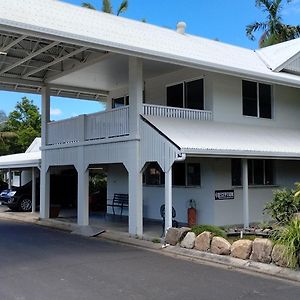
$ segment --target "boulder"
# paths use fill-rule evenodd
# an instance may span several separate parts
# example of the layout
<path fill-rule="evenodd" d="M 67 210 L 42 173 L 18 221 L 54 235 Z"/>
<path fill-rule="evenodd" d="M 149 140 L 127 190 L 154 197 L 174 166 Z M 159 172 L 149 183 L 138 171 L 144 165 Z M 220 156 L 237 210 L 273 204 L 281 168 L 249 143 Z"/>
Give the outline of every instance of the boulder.
<path fill-rule="evenodd" d="M 210 250 L 211 245 L 212 237 L 213 236 L 211 232 L 205 231 L 204 231 L 196 237 L 195 242 L 195 248 L 196 250 L 209 252 Z"/>
<path fill-rule="evenodd" d="M 185 248 L 190 249 L 194 248 L 195 240 L 196 236 L 195 233 L 191 232 L 188 232 L 182 241 L 180 245 L 181 247 Z"/>
<path fill-rule="evenodd" d="M 271 256 L 273 263 L 281 267 L 288 267 L 288 263 L 287 259 L 286 259 L 283 254 L 285 249 L 286 248 L 282 245 L 277 244 L 275 245 L 274 245 Z"/>
<path fill-rule="evenodd" d="M 173 246 L 174 246 L 178 243 L 179 229 L 177 228 L 169 228 L 166 233 L 165 239 L 165 243 L 169 244 Z"/>
<path fill-rule="evenodd" d="M 191 231 L 191 228 L 187 227 L 181 227 L 180 229 L 179 227 L 178 234 L 178 241 L 181 242 L 183 240 L 187 233 Z"/>
<path fill-rule="evenodd" d="M 256 238 L 253 242 L 252 249 L 252 253 L 250 257 L 250 259 L 254 261 L 266 263 L 270 263 L 271 261 L 271 255 L 273 247 L 273 244 L 271 240 L 267 239 L 260 238 Z"/>
<path fill-rule="evenodd" d="M 231 246 L 231 256 L 242 259 L 249 259 L 252 249 L 252 243 L 254 243 L 250 240 L 245 239 L 241 239 L 234 242 Z"/>
<path fill-rule="evenodd" d="M 221 237 L 214 237 L 212 238 L 211 247 L 211 252 L 215 254 L 224 255 L 229 255 L 230 253 L 231 244 L 225 239 Z"/>

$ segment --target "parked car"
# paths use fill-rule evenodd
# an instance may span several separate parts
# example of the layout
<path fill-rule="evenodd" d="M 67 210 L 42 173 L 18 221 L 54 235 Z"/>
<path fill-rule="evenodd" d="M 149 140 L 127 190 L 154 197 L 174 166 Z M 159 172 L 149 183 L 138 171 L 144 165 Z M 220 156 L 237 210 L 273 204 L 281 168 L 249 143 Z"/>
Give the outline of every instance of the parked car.
<path fill-rule="evenodd" d="M 50 200 L 51 204 L 59 205 L 62 207 L 76 207 L 77 201 L 77 177 L 72 174 L 66 175 L 51 175 L 51 181 Z M 0 193 L 0 200 L 3 205 L 7 205 L 11 210 L 15 211 L 19 211 L 28 212 L 32 210 L 32 180 L 26 184 L 20 187 L 12 187 L 12 190 L 6 189 Z M 37 207 L 39 206 L 40 186 L 39 181 L 37 178 L 36 187 L 36 201 Z"/>

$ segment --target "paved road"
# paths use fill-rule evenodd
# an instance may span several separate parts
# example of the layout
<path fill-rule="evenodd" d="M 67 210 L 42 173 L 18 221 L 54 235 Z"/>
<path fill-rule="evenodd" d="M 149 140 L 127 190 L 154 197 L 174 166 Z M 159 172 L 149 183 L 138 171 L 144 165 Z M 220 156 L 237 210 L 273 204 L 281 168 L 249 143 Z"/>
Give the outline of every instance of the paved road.
<path fill-rule="evenodd" d="M 130 247 L 95 239 L 89 239 L 54 230 L 26 224 L 0 220 L 0 300 L 20 299 L 39 300 L 49 299 L 53 300 L 94 299 L 112 300 L 141 299 L 159 299 L 170 300 L 181 299 L 185 300 L 200 299 L 290 299 L 300 299 L 300 286 L 287 282 L 272 279 L 185 261 Z"/>

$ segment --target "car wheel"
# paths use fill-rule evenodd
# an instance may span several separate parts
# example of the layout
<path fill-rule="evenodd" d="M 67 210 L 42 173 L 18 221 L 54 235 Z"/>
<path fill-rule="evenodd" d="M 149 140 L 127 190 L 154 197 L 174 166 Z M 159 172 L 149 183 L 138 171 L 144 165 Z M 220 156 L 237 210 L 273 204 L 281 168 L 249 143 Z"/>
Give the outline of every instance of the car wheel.
<path fill-rule="evenodd" d="M 27 212 L 31 211 L 32 209 L 32 200 L 29 198 L 26 197 L 21 199 L 19 205 L 20 211 Z"/>

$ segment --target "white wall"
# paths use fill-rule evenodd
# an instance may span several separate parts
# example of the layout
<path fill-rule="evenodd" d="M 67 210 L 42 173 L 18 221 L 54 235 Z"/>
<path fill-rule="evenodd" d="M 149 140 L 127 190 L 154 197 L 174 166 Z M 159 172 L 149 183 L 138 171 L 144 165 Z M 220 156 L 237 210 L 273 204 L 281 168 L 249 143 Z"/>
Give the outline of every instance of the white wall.
<path fill-rule="evenodd" d="M 214 159 L 204 158 L 195 159 L 194 157 L 193 161 L 199 161 L 201 168 L 201 187 L 196 188 L 184 187 L 173 187 L 173 205 L 177 213 L 176 220 L 183 223 L 187 223 L 187 215 L 188 201 L 192 199 L 196 200 L 197 208 L 197 222 L 204 224 L 227 225 L 243 223 L 242 187 L 232 187 L 231 182 L 231 160 L 218 158 Z M 272 200 L 274 190 L 284 186 L 293 187 L 294 182 L 300 181 L 300 161 L 282 161 L 278 160 L 274 163 L 276 186 L 252 187 L 249 188 L 249 206 L 250 222 L 262 222 L 270 218 L 262 213 L 267 202 Z M 145 218 L 156 219 L 160 220 L 160 207 L 164 202 L 164 186 L 150 186 L 144 185 L 143 192 L 143 212 Z M 112 199 L 114 193 L 128 193 L 128 178 L 127 172 L 124 166 L 120 164 L 109 165 L 108 172 L 108 198 Z M 235 196 L 234 200 L 214 200 L 214 194 L 215 190 L 229 190 L 234 188 Z M 129 212 L 125 209 L 124 216 Z M 111 213 L 111 209 L 107 212 Z"/>
<path fill-rule="evenodd" d="M 300 106 L 300 89 L 276 85 L 273 86 L 273 93 L 274 97 L 272 106 L 273 112 L 273 119 L 266 119 L 243 116 L 242 111 L 242 78 L 241 78 L 193 69 L 183 68 L 182 70 L 162 75 L 145 81 L 145 91 L 146 103 L 161 105 L 166 105 L 166 86 L 180 81 L 203 77 L 205 86 L 205 109 L 213 111 L 214 121 L 257 125 L 270 126 L 286 128 L 300 128 L 299 116 Z"/>

